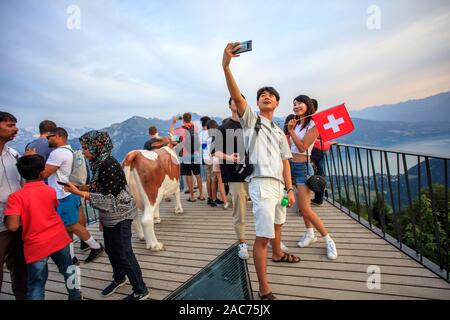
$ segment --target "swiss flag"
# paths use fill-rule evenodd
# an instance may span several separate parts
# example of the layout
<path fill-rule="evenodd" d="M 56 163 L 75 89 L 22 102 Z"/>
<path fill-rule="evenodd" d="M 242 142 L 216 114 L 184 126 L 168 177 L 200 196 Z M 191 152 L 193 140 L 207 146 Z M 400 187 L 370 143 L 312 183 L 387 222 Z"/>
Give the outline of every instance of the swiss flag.
<path fill-rule="evenodd" d="M 312 118 L 318 130 L 320 136 L 322 137 L 323 141 L 328 141 L 339 137 L 349 133 L 354 130 L 354 126 L 349 115 L 344 103 L 343 104 L 312 115 Z"/>

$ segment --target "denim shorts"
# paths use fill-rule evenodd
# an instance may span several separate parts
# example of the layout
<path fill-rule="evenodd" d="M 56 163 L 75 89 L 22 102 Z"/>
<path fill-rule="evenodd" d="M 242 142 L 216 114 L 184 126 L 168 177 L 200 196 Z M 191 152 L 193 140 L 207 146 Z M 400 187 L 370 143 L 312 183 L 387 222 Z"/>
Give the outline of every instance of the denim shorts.
<path fill-rule="evenodd" d="M 291 161 L 290 164 L 291 168 L 291 172 L 292 178 L 294 182 L 297 186 L 305 186 L 308 178 L 314 175 L 314 170 L 310 162 L 308 168 L 306 162 L 302 163 L 296 163 Z"/>

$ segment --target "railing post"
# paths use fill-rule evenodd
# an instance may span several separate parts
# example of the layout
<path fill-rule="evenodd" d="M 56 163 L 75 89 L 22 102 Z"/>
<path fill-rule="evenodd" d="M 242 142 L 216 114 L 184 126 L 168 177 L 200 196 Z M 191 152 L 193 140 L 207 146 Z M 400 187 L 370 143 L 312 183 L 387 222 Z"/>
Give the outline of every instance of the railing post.
<path fill-rule="evenodd" d="M 427 176 L 429 188 L 431 204 L 433 221 L 435 233 L 435 236 L 438 243 L 438 249 L 439 263 L 441 270 L 443 267 L 443 261 L 441 252 L 442 248 L 441 247 L 440 232 L 438 224 L 436 204 L 434 196 L 433 189 L 431 173 L 430 165 L 429 161 L 429 157 L 425 157 Z"/>
<path fill-rule="evenodd" d="M 390 197 L 393 214 L 393 219 L 395 226 L 395 230 L 397 235 L 397 239 L 398 243 L 401 243 L 401 235 L 399 229 L 399 212 L 397 212 L 395 206 L 395 202 L 393 194 L 392 183 L 390 171 L 389 162 L 387 152 L 384 152 L 386 165 L 386 169 L 388 178 L 388 186 L 390 194 Z"/>
<path fill-rule="evenodd" d="M 378 190 L 378 185 L 377 181 L 376 174 L 373 157 L 372 152 L 373 151 L 369 150 L 370 157 L 372 168 L 374 184 L 375 192 L 377 201 L 378 209 L 378 215 L 380 220 L 381 228 L 383 233 L 383 237 L 385 237 L 386 234 L 385 230 L 384 219 L 381 218 L 382 215 L 381 214 L 382 209 L 379 207 L 382 205 Z"/>
<path fill-rule="evenodd" d="M 330 182 L 331 186 L 331 190 L 333 202 L 335 201 L 334 194 L 333 173 L 332 175 L 331 164 L 328 162 L 330 161 L 328 156 L 328 152 L 324 152 L 323 154 L 325 159 L 326 167 L 328 178 Z M 327 195 L 328 197 L 328 193 L 327 191 Z"/>
<path fill-rule="evenodd" d="M 357 212 L 359 218 L 360 212 L 359 214 L 359 209 L 357 193 L 355 185 L 355 181 L 353 171 L 351 159 L 349 147 L 346 147 L 346 153 L 348 157 L 348 160 L 350 168 L 350 172 L 352 181 L 353 189 L 355 197 L 355 201 L 357 206 Z"/>
<path fill-rule="evenodd" d="M 368 217 L 369 223 L 371 227 L 371 221 L 369 205 L 368 198 L 366 190 L 364 175 L 362 164 L 361 155 L 360 157 L 360 152 L 359 147 L 357 150 L 358 154 L 358 158 L 360 166 L 362 182 L 363 190 L 365 201 Z"/>
<path fill-rule="evenodd" d="M 348 181 L 344 172 L 344 168 L 341 153 L 339 145 L 338 148 L 338 157 L 339 155 L 338 161 L 340 162 L 342 171 L 342 176 L 344 185 L 344 189 L 346 194 L 347 203 L 351 202 L 350 201 L 349 197 L 348 184 L 347 186 Z"/>
<path fill-rule="evenodd" d="M 416 221 L 415 214 L 413 210 L 412 201 L 411 191 L 410 188 L 408 170 L 406 160 L 406 155 L 402 152 L 402 157 L 404 170 L 406 189 L 407 189 L 408 201 L 411 214 L 411 220 L 413 224 L 413 234 L 415 245 L 415 249 L 417 253 L 418 247 L 416 229 Z M 419 211 L 420 213 L 421 209 L 419 206 Z M 419 179 L 420 181 L 420 176 Z"/>
<path fill-rule="evenodd" d="M 331 156 L 334 169 L 335 173 L 336 173 L 338 193 L 339 199 L 339 203 L 341 210 L 342 208 L 342 199 L 341 192 L 340 181 L 339 172 L 336 168 L 335 158 L 334 155 L 332 147 L 331 149 Z M 339 148 L 339 145 L 335 146 L 338 148 Z M 338 166 L 337 166 L 338 168 L 340 167 Z"/>
<path fill-rule="evenodd" d="M 402 207 L 401 202 L 401 190 L 400 186 L 401 186 L 400 166 L 399 153 L 396 154 L 397 164 L 397 190 L 398 202 L 399 214 L 399 218 L 401 218 Z M 400 249 L 402 249 L 403 243 L 403 235 L 401 220 L 399 226 L 401 238 L 400 239 Z"/>
<path fill-rule="evenodd" d="M 421 209 L 422 205 L 421 192 L 422 187 L 421 186 L 421 165 L 420 156 L 417 157 L 418 161 L 418 204 L 419 208 L 418 212 L 419 224 L 419 246 L 418 248 L 420 257 L 420 261 L 423 262 L 423 224 L 424 222 L 422 218 L 422 214 Z"/>
<path fill-rule="evenodd" d="M 446 259 L 446 267 L 447 271 L 446 273 L 447 281 L 449 281 L 449 273 L 450 269 L 449 262 L 449 225 L 448 221 L 449 219 L 448 215 L 449 211 L 448 204 L 448 162 L 445 158 L 444 162 L 445 174 L 444 173 L 445 189 L 445 203 L 446 211 L 444 216 L 445 220 L 446 238 L 447 236 L 446 243 L 446 255 L 445 253 Z"/>
<path fill-rule="evenodd" d="M 382 151 L 380 151 L 380 164 L 381 176 L 380 174 L 381 180 L 381 203 L 380 208 L 381 206 L 380 215 L 380 219 L 382 219 L 382 225 L 384 225 L 384 229 L 383 232 L 386 233 L 387 231 L 387 226 L 386 219 L 387 211 L 385 214 L 384 209 L 385 204 L 384 187 L 384 181 L 383 158 Z"/>
<path fill-rule="evenodd" d="M 369 207 L 368 212 L 369 224 L 372 229 L 372 221 L 371 202 L 371 197 L 370 178 L 370 170 L 369 161 L 370 153 L 369 149 L 366 149 L 367 170 L 368 186 L 368 205 Z"/>
<path fill-rule="evenodd" d="M 357 149 L 359 148 L 355 148 L 354 154 L 355 156 L 356 178 L 356 188 L 357 192 L 356 197 L 357 204 L 358 218 L 359 223 L 361 219 L 361 213 L 359 188 L 359 179 L 358 164 L 358 160 Z"/>

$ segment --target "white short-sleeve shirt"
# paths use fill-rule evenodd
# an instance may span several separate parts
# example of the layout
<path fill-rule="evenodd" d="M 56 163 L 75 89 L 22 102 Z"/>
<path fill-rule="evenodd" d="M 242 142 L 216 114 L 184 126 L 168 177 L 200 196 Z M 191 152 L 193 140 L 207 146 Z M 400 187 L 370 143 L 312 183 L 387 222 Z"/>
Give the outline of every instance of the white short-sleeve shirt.
<path fill-rule="evenodd" d="M 203 159 L 208 162 L 209 160 L 210 162 L 210 148 L 211 140 L 208 133 L 208 130 L 202 130 L 200 131 L 199 132 L 199 137 L 200 143 L 202 150 Z"/>
<path fill-rule="evenodd" d="M 304 128 L 303 129 L 301 125 L 297 125 L 294 130 L 295 130 L 295 134 L 303 141 L 307 132 L 316 126 L 313 120 L 311 120 L 308 125 Z M 290 138 L 291 146 L 291 153 L 294 154 L 306 155 L 310 156 L 313 148 L 314 148 L 314 143 L 311 144 L 308 148 L 308 153 L 307 155 L 306 151 L 302 152 L 299 151 L 292 138 Z"/>
<path fill-rule="evenodd" d="M 250 157 L 250 161 L 254 166 L 254 172 L 245 180 L 249 181 L 255 177 L 273 178 L 281 181 L 284 185 L 283 170 L 283 161 L 293 157 L 289 148 L 288 142 L 282 130 L 270 120 L 260 115 L 261 121 L 261 126 L 257 138 L 252 138 L 256 133 L 254 129 L 258 116 L 248 105 L 243 115 L 239 117 L 241 125 L 244 130 L 246 147 L 249 151 Z M 254 146 L 251 145 L 254 140 Z"/>
<path fill-rule="evenodd" d="M 17 169 L 16 165 L 19 155 L 17 151 L 5 145 L 3 149 L 0 156 L 0 232 L 6 231 L 6 228 L 3 223 L 4 217 L 4 210 L 6 206 L 7 200 L 10 194 L 20 189 L 22 180 L 20 175 Z"/>
<path fill-rule="evenodd" d="M 48 185 L 55 189 L 58 199 L 62 199 L 70 195 L 70 193 L 64 191 L 63 186 L 59 185 L 56 181 L 68 182 L 72 170 L 73 160 L 73 153 L 69 149 L 73 150 L 70 145 L 66 145 L 53 150 L 50 154 L 46 164 L 58 167 L 58 170 L 48 178 Z"/>

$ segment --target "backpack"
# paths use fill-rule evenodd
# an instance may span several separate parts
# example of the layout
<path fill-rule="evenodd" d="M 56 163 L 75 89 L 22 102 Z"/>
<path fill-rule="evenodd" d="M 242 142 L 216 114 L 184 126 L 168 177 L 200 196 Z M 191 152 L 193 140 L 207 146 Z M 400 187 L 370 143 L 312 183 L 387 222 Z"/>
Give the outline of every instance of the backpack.
<path fill-rule="evenodd" d="M 197 147 L 198 149 L 199 136 L 197 132 L 196 133 L 195 128 L 193 125 L 189 127 L 183 126 L 183 127 L 185 131 L 189 132 L 190 140 L 190 144 L 188 149 L 185 145 L 187 151 L 187 155 L 191 156 L 191 161 L 192 163 L 196 163 L 196 153 L 198 152 Z M 183 148 L 181 148 L 179 156 L 181 157 L 183 153 Z"/>
<path fill-rule="evenodd" d="M 246 178 L 252 174 L 254 170 L 254 165 L 250 163 L 250 152 L 249 148 L 253 146 L 255 146 L 254 145 L 259 134 L 259 130 L 261 129 L 261 119 L 259 115 L 258 115 L 254 130 L 255 130 L 256 135 L 253 135 L 251 141 L 245 151 L 245 156 L 244 163 L 238 164 L 235 167 L 235 172 L 237 173 L 244 178 Z"/>
<path fill-rule="evenodd" d="M 64 148 L 71 151 L 73 155 L 73 163 L 71 173 L 68 180 L 76 185 L 84 185 L 88 183 L 89 179 L 89 171 L 86 159 L 83 154 L 81 150 L 75 150 L 75 151 L 69 148 Z"/>

